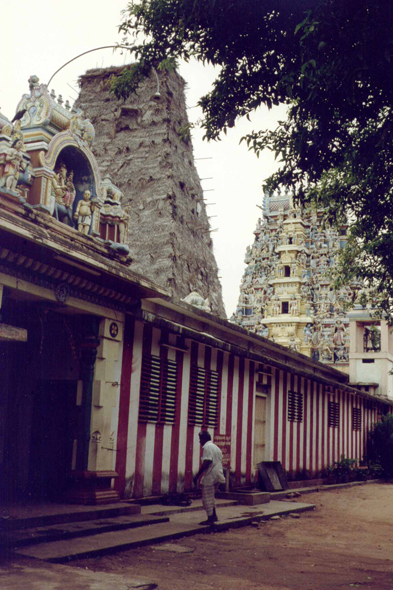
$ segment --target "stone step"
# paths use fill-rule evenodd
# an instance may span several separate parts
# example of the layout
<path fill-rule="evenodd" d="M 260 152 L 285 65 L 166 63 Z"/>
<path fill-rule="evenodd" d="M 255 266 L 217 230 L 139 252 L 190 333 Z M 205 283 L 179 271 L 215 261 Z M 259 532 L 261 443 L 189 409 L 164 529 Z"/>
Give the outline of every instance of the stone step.
<path fill-rule="evenodd" d="M 217 508 L 219 520 L 212 526 L 199 524 L 201 517 L 198 511 L 190 511 L 173 514 L 169 522 L 142 527 L 93 535 L 65 541 L 65 540 L 18 548 L 14 550 L 16 554 L 57 563 L 66 563 L 71 560 L 110 554 L 119 551 L 189 536 L 201 533 L 224 531 L 229 529 L 251 525 L 276 516 L 284 516 L 294 513 L 299 513 L 314 509 L 313 505 L 300 503 L 280 502 L 274 501 L 261 507 L 233 505 Z"/>
<path fill-rule="evenodd" d="M 16 549 L 16 554 L 35 558 L 56 563 L 66 563 L 72 560 L 104 555 L 145 545 L 195 534 L 195 526 L 169 522 L 165 524 L 153 524 L 149 526 L 105 533 L 67 540 L 44 543 Z M 198 533 L 209 527 L 200 527 Z"/>
<path fill-rule="evenodd" d="M 3 531 L 0 535 L 0 544 L 4 547 L 12 548 L 77 538 L 100 534 L 108 532 L 123 530 L 163 523 L 169 521 L 169 517 L 165 516 L 143 515 L 129 515 L 110 518 L 79 522 L 75 522 L 28 528 L 9 531 Z"/>
<path fill-rule="evenodd" d="M 149 505 L 141 506 L 141 511 L 143 514 L 147 514 L 159 516 L 167 515 L 170 516 L 176 514 L 186 513 L 190 512 L 203 511 L 202 500 L 198 498 L 197 500 L 193 500 L 191 506 L 176 506 L 154 505 Z M 216 498 L 216 506 L 221 508 L 222 507 L 236 506 L 240 503 L 235 500 L 224 500 Z"/>
<path fill-rule="evenodd" d="M 124 515 L 133 515 L 140 514 L 141 508 L 139 504 L 118 503 L 114 504 L 101 506 L 79 506 L 75 507 L 68 505 L 50 506 L 52 505 L 44 505 L 41 513 L 38 507 L 31 508 L 33 513 L 31 516 L 11 515 L 8 517 L 3 516 L 0 520 L 0 530 L 11 530 L 22 529 L 68 523 L 95 520 L 102 518 L 112 518 Z M 28 512 L 29 508 L 25 507 L 24 512 Z"/>

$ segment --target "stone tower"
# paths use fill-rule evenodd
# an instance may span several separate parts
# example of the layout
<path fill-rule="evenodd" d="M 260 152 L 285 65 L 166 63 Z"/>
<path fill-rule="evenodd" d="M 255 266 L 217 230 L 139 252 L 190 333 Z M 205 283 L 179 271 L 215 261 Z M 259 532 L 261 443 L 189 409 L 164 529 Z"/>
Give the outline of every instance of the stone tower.
<path fill-rule="evenodd" d="M 247 266 L 241 283 L 238 307 L 231 320 L 250 330 L 322 362 L 333 365 L 348 372 L 349 335 L 347 309 L 356 296 L 356 285 L 345 287 L 338 292 L 334 291 L 328 273 L 329 267 L 333 266 L 338 249 L 344 245 L 346 240 L 345 228 L 340 232 L 328 227 L 322 227 L 319 212 L 311 209 L 307 210 L 296 209 L 289 194 L 264 195 L 263 217 L 257 221 L 254 243 L 247 248 L 245 262 Z"/>
<path fill-rule="evenodd" d="M 93 149 L 103 178 L 108 174 L 123 193 L 122 205 L 129 217 L 127 240 L 133 261 L 131 268 L 168 289 L 174 297 L 181 299 L 194 292 L 209 300 L 212 312 L 225 317 L 221 288 L 201 185 L 194 163 L 189 124 L 186 111 L 184 92 L 185 81 L 175 72 L 153 73 L 127 101 L 117 99 L 109 93 L 110 78 L 119 74 L 123 68 L 92 69 L 80 78 L 80 94 L 74 108 L 81 108 L 94 125 L 96 134 Z"/>

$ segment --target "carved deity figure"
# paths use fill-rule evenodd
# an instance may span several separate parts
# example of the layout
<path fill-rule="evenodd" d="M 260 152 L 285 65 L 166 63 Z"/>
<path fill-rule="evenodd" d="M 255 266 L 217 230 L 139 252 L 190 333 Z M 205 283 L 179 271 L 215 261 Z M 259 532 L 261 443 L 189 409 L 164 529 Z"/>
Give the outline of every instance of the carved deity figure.
<path fill-rule="evenodd" d="M 120 189 L 114 184 L 110 175 L 106 174 L 101 184 L 103 189 L 104 196 L 104 200 L 109 199 L 120 203 L 121 198 L 123 195 Z"/>
<path fill-rule="evenodd" d="M 295 335 L 291 335 L 289 339 L 289 346 L 288 344 L 289 349 L 293 351 L 298 352 L 298 344 L 294 336 Z"/>
<path fill-rule="evenodd" d="M 276 298 L 272 303 L 272 315 L 276 316 L 280 314 L 280 303 Z"/>
<path fill-rule="evenodd" d="M 86 146 L 91 147 L 94 140 L 95 134 L 94 127 L 89 119 L 83 119 L 84 115 L 83 110 L 79 109 L 72 117 L 70 121 L 70 131 L 74 138 L 80 146 Z"/>
<path fill-rule="evenodd" d="M 264 324 L 262 324 L 258 332 L 259 334 L 260 335 L 265 338 L 268 338 L 269 334 L 269 327 Z"/>
<path fill-rule="evenodd" d="M 53 196 L 55 201 L 54 210 L 54 215 L 58 221 L 65 222 L 73 228 L 72 209 L 76 193 L 76 192 L 73 180 L 74 176 L 73 170 L 67 173 L 67 169 L 64 163 L 62 163 L 52 179 L 52 198 Z"/>
<path fill-rule="evenodd" d="M 298 315 L 298 303 L 296 299 L 294 298 L 293 297 L 290 301 L 290 303 L 289 310 L 291 315 L 294 316 Z"/>
<path fill-rule="evenodd" d="M 21 119 L 17 119 L 13 124 L 12 132 L 11 133 L 11 137 L 12 141 L 16 143 L 18 140 L 22 141 L 22 147 L 23 149 L 24 142 L 24 138 L 23 133 L 21 130 Z"/>
<path fill-rule="evenodd" d="M 314 325 L 313 333 L 311 338 L 311 342 L 314 347 L 318 347 L 320 344 L 322 336 L 322 326 L 319 324 L 315 324 L 317 325 Z"/>
<path fill-rule="evenodd" d="M 333 338 L 333 342 L 335 346 L 336 347 L 340 347 L 344 345 L 345 343 L 345 334 L 346 332 L 345 327 L 341 320 L 338 319 L 336 323 L 335 332 L 334 330 Z"/>
<path fill-rule="evenodd" d="M 76 192 L 75 187 L 73 182 L 74 176 L 73 170 L 72 172 L 71 170 L 66 179 L 66 190 L 64 194 L 63 199 L 64 205 L 68 208 L 72 207 L 75 198 Z"/>
<path fill-rule="evenodd" d="M 91 194 L 90 190 L 85 190 L 82 198 L 78 203 L 76 210 L 74 214 L 74 218 L 77 219 L 78 227 L 78 231 L 86 235 L 88 234 L 90 227 L 92 218 L 95 208 L 95 200 L 90 200 Z"/>
<path fill-rule="evenodd" d="M 21 171 L 22 172 L 26 169 L 26 165 L 23 160 L 23 143 L 20 139 L 16 139 L 9 150 L 8 149 L 4 159 L 5 162 L 0 180 L 0 187 L 3 187 L 10 191 L 15 193 Z"/>
<path fill-rule="evenodd" d="M 312 325 L 313 324 L 309 323 L 303 328 L 303 332 L 305 340 L 305 344 L 307 345 L 311 341 L 313 334 Z"/>
<path fill-rule="evenodd" d="M 55 174 L 52 180 L 52 191 L 54 195 L 57 204 L 63 205 L 63 198 L 65 194 L 66 190 L 66 179 L 67 171 L 65 165 L 62 165 L 58 171 Z"/>

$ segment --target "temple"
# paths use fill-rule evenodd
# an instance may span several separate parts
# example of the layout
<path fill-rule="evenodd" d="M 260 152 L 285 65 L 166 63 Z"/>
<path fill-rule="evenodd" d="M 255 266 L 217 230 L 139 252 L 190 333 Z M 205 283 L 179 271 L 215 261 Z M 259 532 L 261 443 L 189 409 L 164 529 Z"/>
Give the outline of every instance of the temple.
<path fill-rule="evenodd" d="M 132 203 L 144 218 L 138 231 L 149 232 L 149 212 L 166 211 L 159 182 L 155 191 L 149 183 L 149 207 L 130 199 L 124 186 L 99 166 L 93 152 L 96 129 L 81 107 L 70 107 L 31 75 L 28 92 L 21 98 L 12 121 L 0 113 L 0 372 L 0 502 L 62 502 L 84 504 L 107 504 L 123 499 L 191 491 L 200 462 L 199 432 L 203 428 L 225 447 L 229 479 L 233 487 L 258 484 L 258 464 L 263 461 L 278 461 L 292 478 L 321 474 L 343 455 L 360 461 L 366 454 L 367 436 L 375 421 L 393 409 L 393 341 L 386 322 L 377 321 L 366 308 L 346 309 L 354 294 L 352 287 L 335 295 L 325 273 L 345 235 L 320 226 L 317 212 L 301 212 L 294 208 L 289 195 L 266 197 L 263 219 L 257 223 L 255 243 L 249 250 L 236 324 L 220 317 L 220 298 L 213 302 L 200 281 L 193 286 L 191 264 L 186 284 L 176 292 L 135 271 L 139 237 Z M 210 239 L 194 240 L 195 262 L 211 249 Z M 160 260 L 174 253 L 170 250 L 157 253 Z M 167 167 L 156 169 L 167 181 Z M 189 195 L 189 205 L 193 210 L 197 200 Z M 151 109 L 157 99 L 150 93 Z"/>
<path fill-rule="evenodd" d="M 245 262 L 247 266 L 241 282 L 238 306 L 231 320 L 253 332 L 324 363 L 349 372 L 349 323 L 347 311 L 356 298 L 359 285 L 355 284 L 346 286 L 337 291 L 333 289 L 329 269 L 333 267 L 337 252 L 346 244 L 346 227 L 339 230 L 321 224 L 321 213 L 313 209 L 304 210 L 294 207 L 291 194 L 265 193 L 261 217 L 254 232 L 255 238 L 253 244 L 247 248 Z"/>

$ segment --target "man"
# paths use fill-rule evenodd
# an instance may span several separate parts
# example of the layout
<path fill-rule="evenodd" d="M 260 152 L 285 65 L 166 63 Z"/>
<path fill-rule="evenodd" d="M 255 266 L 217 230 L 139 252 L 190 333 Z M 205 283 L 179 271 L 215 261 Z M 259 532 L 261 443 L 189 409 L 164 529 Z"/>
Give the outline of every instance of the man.
<path fill-rule="evenodd" d="M 225 483 L 225 478 L 223 474 L 222 461 L 222 453 L 218 446 L 211 442 L 211 437 L 208 431 L 203 431 L 199 433 L 199 439 L 203 450 L 201 467 L 193 479 L 196 486 L 201 475 L 203 475 L 200 484 L 202 488 L 202 500 L 203 506 L 207 514 L 207 520 L 200 523 L 201 525 L 212 524 L 218 520 L 215 505 L 215 493 L 220 483 Z"/>

